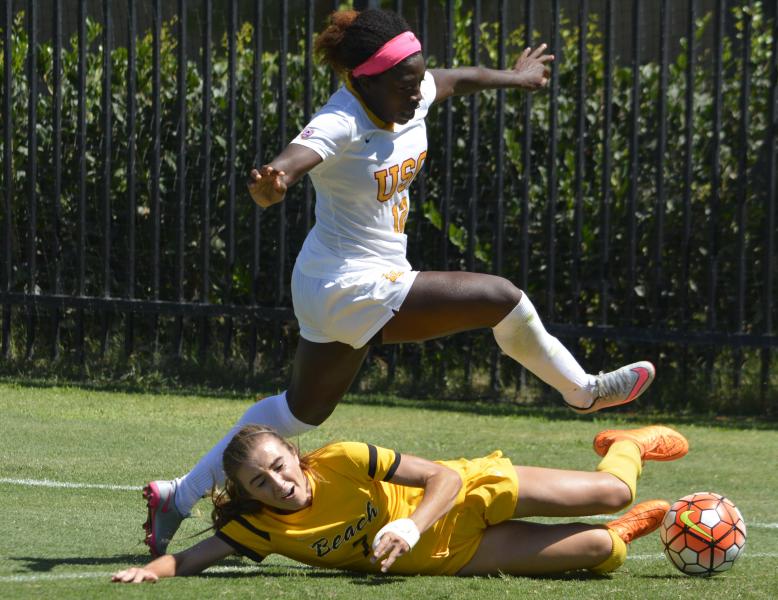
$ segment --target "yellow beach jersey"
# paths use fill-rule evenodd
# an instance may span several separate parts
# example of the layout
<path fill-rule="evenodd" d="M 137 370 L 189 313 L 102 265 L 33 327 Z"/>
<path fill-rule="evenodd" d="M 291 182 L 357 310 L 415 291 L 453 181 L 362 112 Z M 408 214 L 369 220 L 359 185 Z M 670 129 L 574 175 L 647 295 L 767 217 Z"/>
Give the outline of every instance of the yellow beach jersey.
<path fill-rule="evenodd" d="M 317 153 L 323 160 L 309 172 L 316 194 L 315 225 L 309 233 L 297 260 L 297 266 L 307 277 L 332 278 L 359 270 L 386 266 L 408 271 L 410 267 L 405 256 L 407 241 L 404 231 L 409 209 L 409 186 L 424 164 L 427 154 L 426 115 L 436 96 L 436 89 L 433 77 L 428 71 L 420 85 L 422 98 L 413 118 L 405 124 L 383 122 L 367 108 L 356 91 L 348 84 L 336 91 L 326 104 L 291 142 L 308 147 Z"/>
<path fill-rule="evenodd" d="M 271 554 L 277 553 L 310 565 L 370 572 L 379 572 L 380 564 L 370 562 L 372 542 L 378 530 L 390 521 L 410 516 L 424 495 L 422 489 L 388 483 L 401 460 L 400 453 L 363 443 L 345 442 L 327 446 L 310 455 L 310 466 L 315 475 L 307 474 L 312 490 L 312 506 L 290 514 L 280 514 L 266 509 L 257 514 L 243 515 L 227 523 L 216 535 L 229 544 L 239 553 L 258 561 Z M 425 533 L 411 552 L 399 558 L 389 571 L 393 573 L 454 574 L 466 564 L 476 551 L 485 527 L 511 517 L 516 503 L 518 484 L 512 464 L 498 452 L 489 457 L 472 461 L 463 460 L 442 462 L 458 472 L 465 483 L 454 508 Z"/>

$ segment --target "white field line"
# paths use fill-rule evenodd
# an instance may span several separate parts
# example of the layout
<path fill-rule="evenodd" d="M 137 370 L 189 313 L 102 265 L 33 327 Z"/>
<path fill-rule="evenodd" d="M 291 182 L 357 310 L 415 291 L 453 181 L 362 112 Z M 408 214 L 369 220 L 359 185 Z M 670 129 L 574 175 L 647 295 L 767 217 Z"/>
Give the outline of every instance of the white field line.
<path fill-rule="evenodd" d="M 83 579 L 108 579 L 114 571 L 86 571 L 88 572 L 41 573 L 0 576 L 0 584 L 7 583 L 28 583 Z M 225 566 L 221 567 L 217 566 L 208 569 L 204 574 L 215 573 L 256 573 L 260 578 L 262 575 L 261 567 L 255 566 Z M 641 555 L 629 555 L 626 560 L 651 561 L 662 561 L 666 560 L 662 553 Z M 778 553 L 751 553 L 747 552 L 739 560 L 744 560 L 756 558 L 778 558 Z"/>
<path fill-rule="evenodd" d="M 744 553 L 740 556 L 738 560 L 742 560 L 746 558 L 778 558 L 778 552 L 750 552 L 746 549 Z M 626 560 L 655 560 L 664 559 L 665 557 L 663 553 L 654 553 L 656 554 L 634 555 L 628 555 Z"/>
<path fill-rule="evenodd" d="M 100 489 L 122 491 L 138 491 L 143 488 L 140 486 L 117 485 L 107 484 L 100 484 L 65 482 L 54 481 L 45 479 L 42 480 L 28 479 L 0 478 L 0 484 L 4 484 L 34 486 L 56 488 L 85 489 Z"/>
<path fill-rule="evenodd" d="M 0 484 L 19 485 L 44 487 L 55 488 L 80 489 L 100 489 L 120 491 L 140 491 L 143 486 L 116 485 L 110 484 L 98 484 L 74 482 L 62 482 L 44 479 L 43 480 L 29 479 L 7 478 L 0 477 Z M 768 529 L 778 529 L 778 523 L 766 523 L 752 522 L 746 521 L 747 528 Z M 614 519 L 613 515 L 596 515 L 585 517 L 586 519 L 607 521 Z"/>

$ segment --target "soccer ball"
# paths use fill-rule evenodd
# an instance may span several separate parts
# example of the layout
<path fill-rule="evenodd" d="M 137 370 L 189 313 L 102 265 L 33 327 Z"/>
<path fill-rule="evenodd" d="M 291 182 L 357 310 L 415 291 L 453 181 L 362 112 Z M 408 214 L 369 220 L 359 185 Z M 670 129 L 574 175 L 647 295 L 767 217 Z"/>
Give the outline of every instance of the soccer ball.
<path fill-rule="evenodd" d="M 660 535 L 666 555 L 679 570 L 688 575 L 713 575 L 730 569 L 744 548 L 746 540 L 746 527 L 743 517 L 732 501 L 718 494 L 710 492 L 698 492 L 684 497 L 673 503 L 660 528 Z"/>

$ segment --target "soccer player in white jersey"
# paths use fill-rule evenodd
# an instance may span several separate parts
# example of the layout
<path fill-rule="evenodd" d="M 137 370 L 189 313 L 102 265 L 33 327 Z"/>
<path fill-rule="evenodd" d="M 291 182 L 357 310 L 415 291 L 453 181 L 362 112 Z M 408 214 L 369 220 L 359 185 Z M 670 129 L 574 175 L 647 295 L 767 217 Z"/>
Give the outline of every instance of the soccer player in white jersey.
<path fill-rule="evenodd" d="M 301 334 L 288 390 L 251 406 L 235 426 L 186 476 L 172 481 L 153 481 L 143 490 L 149 506 L 146 541 L 154 555 L 163 553 L 181 520 L 208 489 L 221 482 L 221 453 L 241 425 L 264 422 L 288 437 L 315 428 L 330 415 L 351 384 L 366 355 L 370 343 L 397 343 L 427 340 L 467 330 L 492 327 L 497 344 L 507 354 L 558 391 L 573 410 L 586 413 L 632 401 L 647 389 L 656 374 L 652 364 L 644 360 L 601 375 L 588 374 L 558 339 L 548 334 L 529 298 L 508 279 L 484 273 L 414 271 L 406 258 L 405 225 L 410 205 L 409 187 L 427 157 L 425 118 L 431 106 L 450 97 L 495 88 L 540 89 L 548 83 L 547 65 L 555 58 L 542 46 L 524 51 L 510 70 L 496 70 L 479 67 L 427 70 L 420 44 L 402 17 L 389 11 L 371 9 L 363 11 L 337 11 L 316 41 L 317 56 L 341 75 L 346 83 L 272 162 L 250 172 L 249 191 L 254 201 L 265 209 L 284 200 L 288 187 L 309 173 L 316 192 L 316 223 L 308 235 L 296 260 L 292 278 L 292 299 Z"/>

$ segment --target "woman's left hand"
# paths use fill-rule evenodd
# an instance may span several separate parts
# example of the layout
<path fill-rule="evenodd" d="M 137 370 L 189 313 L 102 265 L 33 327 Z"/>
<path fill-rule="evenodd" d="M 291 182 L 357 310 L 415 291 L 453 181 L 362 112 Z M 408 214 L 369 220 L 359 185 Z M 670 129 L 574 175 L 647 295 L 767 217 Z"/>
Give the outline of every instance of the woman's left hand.
<path fill-rule="evenodd" d="M 530 48 L 525 49 L 517 60 L 513 68 L 516 73 L 521 79 L 519 86 L 528 90 L 536 90 L 546 86 L 548 84 L 550 73 L 547 64 L 551 62 L 555 59 L 554 55 L 544 53 L 548 46 L 544 43 L 539 46 L 534 50 Z"/>
<path fill-rule="evenodd" d="M 381 561 L 381 572 L 387 572 L 396 559 L 410 551 L 408 543 L 399 536 L 391 532 L 387 532 L 381 536 L 378 544 L 374 546 L 371 562 Z"/>
<path fill-rule="evenodd" d="M 112 581 L 119 583 L 137 583 L 150 582 L 155 583 L 159 580 L 159 576 L 155 573 L 147 568 L 135 567 L 131 567 L 112 574 Z"/>

